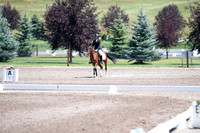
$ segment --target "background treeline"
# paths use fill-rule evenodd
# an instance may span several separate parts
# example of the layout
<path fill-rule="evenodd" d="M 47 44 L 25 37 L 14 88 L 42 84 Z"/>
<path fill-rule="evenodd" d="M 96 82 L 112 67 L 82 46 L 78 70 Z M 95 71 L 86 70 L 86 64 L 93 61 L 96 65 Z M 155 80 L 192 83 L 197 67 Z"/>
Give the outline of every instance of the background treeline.
<path fill-rule="evenodd" d="M 133 15 L 129 16 L 130 12 L 130 9 L 125 10 L 121 9 L 121 5 L 126 4 L 128 3 L 122 1 L 123 4 L 119 4 L 119 2 L 115 5 L 109 6 L 107 11 L 102 13 L 98 12 L 98 7 L 102 8 L 100 5 L 105 3 L 99 3 L 96 7 L 96 1 L 90 0 L 76 0 L 78 1 L 70 0 L 62 0 L 64 1 L 55 0 L 53 4 L 48 5 L 43 14 L 40 18 L 35 14 L 29 18 L 27 17 L 27 13 L 23 13 L 22 17 L 17 9 L 9 3 L 4 4 L 1 8 L 0 17 L 1 21 L 0 26 L 1 33 L 0 38 L 4 38 L 8 35 L 7 40 L 0 39 L 0 51 L 5 53 L 0 55 L 1 61 L 4 61 L 14 58 L 16 53 L 19 56 L 31 56 L 34 50 L 34 46 L 29 42 L 34 39 L 41 40 L 47 40 L 49 43 L 52 49 L 57 49 L 61 47 L 65 49 L 80 51 L 80 52 L 84 51 L 93 38 L 94 33 L 99 33 L 103 36 L 109 36 L 112 43 L 110 50 L 112 55 L 118 58 L 126 58 L 130 61 L 137 61 L 137 63 L 143 63 L 143 61 L 155 61 L 161 59 L 161 54 L 154 52 L 155 48 L 165 48 L 167 52 L 172 46 L 176 46 L 178 41 L 183 35 L 187 38 L 192 50 L 198 49 L 200 53 L 200 32 L 197 27 L 199 26 L 199 14 L 200 5 L 197 1 L 189 5 L 185 5 L 185 9 L 188 9 L 189 15 L 186 19 L 183 17 L 181 12 L 176 4 L 170 4 L 165 6 L 155 14 L 155 22 L 151 24 L 152 17 L 149 18 L 144 12 L 146 8 L 137 8 L 137 14 L 135 19 L 133 21 Z M 12 51 L 5 52 L 11 44 L 13 46 Z M 7 43 L 9 39 L 14 40 L 13 42 L 8 45 Z M 185 27 L 189 27 L 190 31 L 184 31 Z M 12 55 L 8 55 L 6 58 L 6 53 L 11 53 Z M 156 1 L 152 1 L 153 4 Z"/>

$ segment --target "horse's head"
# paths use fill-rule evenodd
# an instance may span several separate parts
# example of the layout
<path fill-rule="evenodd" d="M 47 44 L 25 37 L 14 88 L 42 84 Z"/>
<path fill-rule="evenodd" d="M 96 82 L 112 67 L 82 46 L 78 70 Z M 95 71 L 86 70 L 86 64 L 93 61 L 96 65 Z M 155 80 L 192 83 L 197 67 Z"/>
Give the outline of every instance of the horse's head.
<path fill-rule="evenodd" d="M 92 49 L 93 50 L 91 45 L 89 45 L 88 48 L 88 54 L 92 53 Z"/>

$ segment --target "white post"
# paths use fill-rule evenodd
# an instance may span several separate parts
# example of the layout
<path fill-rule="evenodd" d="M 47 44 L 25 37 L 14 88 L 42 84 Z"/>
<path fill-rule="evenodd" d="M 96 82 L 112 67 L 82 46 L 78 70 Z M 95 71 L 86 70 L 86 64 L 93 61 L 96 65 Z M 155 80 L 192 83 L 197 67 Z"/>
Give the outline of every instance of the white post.
<path fill-rule="evenodd" d="M 14 71 L 13 82 L 18 82 L 18 77 L 19 69 L 15 69 Z"/>
<path fill-rule="evenodd" d="M 193 109 L 192 122 L 192 127 L 195 128 L 200 128 L 200 104 L 199 106 L 195 100 L 193 103 Z"/>
<path fill-rule="evenodd" d="M 6 68 L 3 68 L 3 82 L 7 81 L 6 80 Z"/>
<path fill-rule="evenodd" d="M 0 83 L 0 93 L 3 93 L 3 87 Z"/>
<path fill-rule="evenodd" d="M 113 95 L 117 94 L 117 87 L 115 85 L 111 85 L 108 92 L 109 94 Z"/>

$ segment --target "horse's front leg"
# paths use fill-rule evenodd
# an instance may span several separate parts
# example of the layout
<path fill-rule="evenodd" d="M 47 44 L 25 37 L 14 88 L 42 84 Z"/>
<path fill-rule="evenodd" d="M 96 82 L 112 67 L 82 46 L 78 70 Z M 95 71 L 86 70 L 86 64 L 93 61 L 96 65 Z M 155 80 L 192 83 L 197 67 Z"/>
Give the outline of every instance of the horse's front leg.
<path fill-rule="evenodd" d="M 101 64 L 102 63 L 98 63 L 98 65 L 99 65 L 101 70 L 100 71 L 100 75 L 102 78 L 103 74 L 103 68 Z"/>
<path fill-rule="evenodd" d="M 94 67 L 93 70 L 93 76 L 96 77 L 98 76 L 96 67 Z"/>

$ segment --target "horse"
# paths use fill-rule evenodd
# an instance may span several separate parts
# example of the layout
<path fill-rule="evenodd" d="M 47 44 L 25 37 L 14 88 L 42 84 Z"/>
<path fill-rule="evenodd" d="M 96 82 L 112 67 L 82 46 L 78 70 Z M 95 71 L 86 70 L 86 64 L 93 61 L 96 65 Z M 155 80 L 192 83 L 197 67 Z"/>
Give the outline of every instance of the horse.
<path fill-rule="evenodd" d="M 98 57 L 98 53 L 90 46 L 88 46 L 88 54 L 90 54 L 90 60 L 94 68 L 93 69 L 93 76 L 96 77 L 98 76 L 97 71 L 97 65 L 99 66 L 101 70 L 100 73 L 101 78 L 103 76 L 102 69 L 103 71 L 103 66 L 102 66 L 100 61 L 97 59 L 99 59 Z M 102 60 L 105 66 L 105 72 L 107 76 L 107 58 L 110 59 L 115 65 L 116 61 L 115 58 L 114 58 L 109 55 L 105 51 L 101 50 L 102 54 Z"/>

